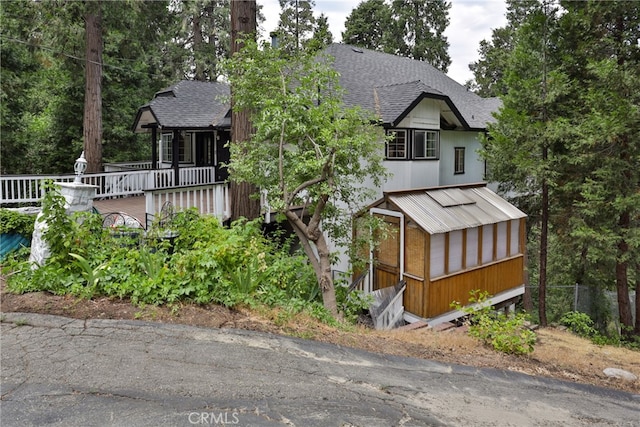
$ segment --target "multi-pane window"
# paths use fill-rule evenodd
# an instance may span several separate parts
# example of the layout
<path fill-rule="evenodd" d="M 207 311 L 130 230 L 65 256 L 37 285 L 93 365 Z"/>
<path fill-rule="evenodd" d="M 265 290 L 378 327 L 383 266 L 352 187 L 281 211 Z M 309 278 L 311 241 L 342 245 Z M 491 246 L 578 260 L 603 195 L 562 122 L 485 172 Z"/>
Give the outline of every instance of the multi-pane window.
<path fill-rule="evenodd" d="M 386 143 L 386 159 L 418 159 L 422 160 L 427 159 L 438 159 L 439 155 L 439 132 L 427 130 L 414 130 L 396 129 L 388 132 L 393 138 Z"/>
<path fill-rule="evenodd" d="M 413 135 L 414 139 L 414 148 L 413 159 L 436 159 L 438 156 L 438 131 L 432 131 L 416 130 Z"/>
<path fill-rule="evenodd" d="M 179 133 L 178 140 L 179 152 L 178 154 L 180 163 L 189 163 L 193 162 L 191 134 L 187 132 L 186 137 Z M 172 162 L 173 146 L 173 133 L 165 133 L 161 137 L 162 155 L 161 162 Z"/>
<path fill-rule="evenodd" d="M 454 147 L 454 174 L 465 174 L 465 147 Z"/>
<path fill-rule="evenodd" d="M 192 142 L 191 133 L 187 133 L 184 138 L 180 138 L 179 153 L 179 161 L 182 163 L 190 163 L 193 161 L 192 150 Z"/>
<path fill-rule="evenodd" d="M 386 157 L 390 159 L 405 159 L 407 156 L 407 132 L 404 130 L 395 130 L 390 134 L 394 137 L 387 142 L 387 148 Z"/>
<path fill-rule="evenodd" d="M 173 134 L 169 133 L 164 133 L 161 137 L 161 143 L 162 147 L 161 152 L 161 162 L 171 162 L 172 158 L 172 140 Z"/>

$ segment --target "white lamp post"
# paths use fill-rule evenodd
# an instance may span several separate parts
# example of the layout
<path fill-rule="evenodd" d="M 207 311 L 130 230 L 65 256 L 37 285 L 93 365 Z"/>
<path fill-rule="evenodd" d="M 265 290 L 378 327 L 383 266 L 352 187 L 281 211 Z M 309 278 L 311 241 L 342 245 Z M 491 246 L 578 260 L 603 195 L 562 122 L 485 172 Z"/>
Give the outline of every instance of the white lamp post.
<path fill-rule="evenodd" d="M 76 175 L 76 177 L 74 181 L 74 183 L 82 183 L 82 176 L 86 170 L 87 168 L 87 160 L 86 160 L 84 155 L 84 151 L 82 151 L 81 156 L 77 159 L 76 160 L 74 164 L 74 171 Z"/>

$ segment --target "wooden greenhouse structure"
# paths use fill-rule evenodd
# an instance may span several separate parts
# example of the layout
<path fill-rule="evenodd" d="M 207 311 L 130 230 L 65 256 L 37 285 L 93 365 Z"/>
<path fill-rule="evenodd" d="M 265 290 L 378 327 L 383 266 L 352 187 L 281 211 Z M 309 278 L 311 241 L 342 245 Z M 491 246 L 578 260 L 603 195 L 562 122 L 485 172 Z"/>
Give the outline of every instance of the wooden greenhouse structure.
<path fill-rule="evenodd" d="M 525 270 L 525 214 L 489 189 L 484 183 L 384 193 L 384 197 L 369 207 L 369 213 L 383 219 L 388 226 L 385 237 L 371 254 L 370 279 L 365 286 L 369 292 L 395 285 L 403 280 L 407 283 L 403 299 L 406 321 L 426 320 L 432 325 L 461 317 L 462 313 L 454 311 L 451 307 L 453 300 L 467 305 L 471 290 L 483 290 L 491 294 L 491 304 L 509 304 L 524 294 Z"/>

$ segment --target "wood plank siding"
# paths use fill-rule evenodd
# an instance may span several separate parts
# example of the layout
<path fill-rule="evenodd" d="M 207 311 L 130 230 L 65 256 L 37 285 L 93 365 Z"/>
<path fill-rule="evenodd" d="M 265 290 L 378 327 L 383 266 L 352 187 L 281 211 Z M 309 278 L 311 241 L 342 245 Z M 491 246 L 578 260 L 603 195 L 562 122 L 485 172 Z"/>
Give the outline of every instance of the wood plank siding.
<path fill-rule="evenodd" d="M 451 311 L 451 302 L 457 301 L 464 305 L 468 303 L 470 292 L 479 289 L 485 291 L 492 295 L 520 286 L 524 283 L 525 219 L 518 219 L 519 238 L 517 247 L 512 247 L 512 221 L 505 222 L 506 248 L 507 256 L 497 260 L 497 225 L 493 224 L 485 228 L 491 231 L 488 235 L 492 237 L 491 248 L 491 260 L 482 262 L 483 227 L 478 228 L 477 248 L 479 265 L 466 266 L 467 248 L 467 229 L 462 234 L 463 247 L 462 252 L 462 270 L 448 272 L 448 262 L 443 276 L 430 278 L 430 244 L 431 236 L 418 227 L 411 220 L 405 223 L 405 270 L 402 278 L 406 281 L 407 287 L 404 296 L 404 303 L 406 311 L 423 318 L 430 318 Z M 449 255 L 449 237 L 445 237 L 445 263 Z M 394 236 L 394 246 L 397 242 Z M 389 276 L 388 281 L 394 280 Z"/>
<path fill-rule="evenodd" d="M 524 282 L 523 272 L 524 262 L 524 255 L 518 255 L 510 258 L 432 280 L 424 285 L 426 295 L 425 302 L 420 313 L 412 311 L 416 315 L 427 318 L 436 316 L 452 310 L 451 303 L 457 301 L 464 305 L 468 303 L 469 295 L 472 290 L 480 289 L 486 291 L 491 295 L 519 286 Z"/>

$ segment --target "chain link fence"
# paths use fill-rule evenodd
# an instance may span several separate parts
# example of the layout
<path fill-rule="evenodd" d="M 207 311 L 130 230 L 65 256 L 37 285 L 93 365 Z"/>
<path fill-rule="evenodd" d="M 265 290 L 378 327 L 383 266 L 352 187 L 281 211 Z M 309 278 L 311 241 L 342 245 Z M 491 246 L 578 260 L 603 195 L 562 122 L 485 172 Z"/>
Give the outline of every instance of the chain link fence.
<path fill-rule="evenodd" d="M 594 321 L 598 327 L 606 328 L 611 326 L 615 326 L 616 330 L 620 332 L 619 314 L 616 291 L 610 291 L 584 285 L 577 284 L 564 286 L 554 285 L 547 285 L 547 308 L 548 316 L 552 319 L 557 318 L 563 314 L 570 311 L 576 311 L 588 314 Z M 537 313 L 538 290 L 538 286 L 529 286 L 527 287 L 531 292 L 535 310 Z M 636 295 L 635 291 L 630 291 L 630 302 L 632 309 L 633 320 L 635 323 L 635 301 Z"/>

